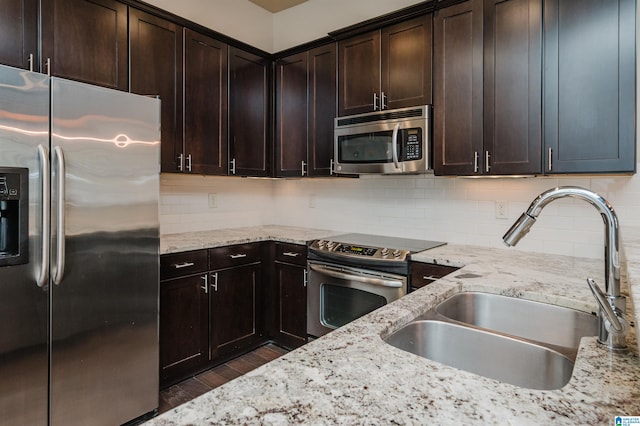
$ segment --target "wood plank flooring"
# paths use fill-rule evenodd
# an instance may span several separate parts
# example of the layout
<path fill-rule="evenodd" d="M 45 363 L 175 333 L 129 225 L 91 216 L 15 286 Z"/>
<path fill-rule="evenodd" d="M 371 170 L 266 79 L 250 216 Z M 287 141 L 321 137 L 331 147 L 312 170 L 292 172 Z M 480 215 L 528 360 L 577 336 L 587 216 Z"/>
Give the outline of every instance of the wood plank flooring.
<path fill-rule="evenodd" d="M 273 344 L 266 344 L 253 351 L 204 372 L 192 378 L 186 380 L 170 387 L 160 392 L 159 413 L 165 412 L 230 381 L 242 375 L 287 353 L 287 350 Z"/>

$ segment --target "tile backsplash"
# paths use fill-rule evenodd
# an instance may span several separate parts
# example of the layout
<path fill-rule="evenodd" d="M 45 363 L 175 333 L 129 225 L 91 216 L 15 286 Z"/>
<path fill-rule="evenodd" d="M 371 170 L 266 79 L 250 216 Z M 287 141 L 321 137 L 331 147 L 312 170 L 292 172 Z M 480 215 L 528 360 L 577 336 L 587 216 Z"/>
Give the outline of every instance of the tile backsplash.
<path fill-rule="evenodd" d="M 591 189 L 606 198 L 615 208 L 624 234 L 624 225 L 640 225 L 640 177 L 635 176 L 502 178 L 448 178 L 429 175 L 403 176 L 367 176 L 359 178 L 280 179 L 261 179 L 163 174 L 161 178 L 161 199 L 160 214 L 162 234 L 270 224 L 298 226 L 436 240 L 492 247 L 503 247 L 501 237 L 538 194 L 555 186 L 574 185 Z M 602 220 L 594 208 L 581 200 L 565 199 L 553 202 L 544 209 L 530 232 L 520 243 L 516 249 L 595 258 L 603 258 L 604 227 Z M 496 205 L 498 201 L 505 206 L 504 218 L 497 218 Z M 210 193 L 214 197 L 210 207 Z"/>

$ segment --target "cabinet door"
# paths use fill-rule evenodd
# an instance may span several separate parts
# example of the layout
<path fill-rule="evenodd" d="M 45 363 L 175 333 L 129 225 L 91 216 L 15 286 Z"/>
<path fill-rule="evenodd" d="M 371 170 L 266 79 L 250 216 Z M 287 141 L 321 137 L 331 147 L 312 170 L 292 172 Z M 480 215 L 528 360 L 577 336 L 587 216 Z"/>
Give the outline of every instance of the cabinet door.
<path fill-rule="evenodd" d="M 542 151 L 541 138 L 542 42 L 542 0 L 485 0 L 484 19 L 484 141 L 485 156 L 484 172 L 492 174 L 533 174 L 542 172 L 541 155 Z"/>
<path fill-rule="evenodd" d="M 281 59 L 276 62 L 276 111 L 275 118 L 276 122 L 275 167 L 275 176 L 282 177 L 303 176 L 303 163 L 307 163 L 307 107 L 309 100 L 307 96 L 307 71 L 308 53 L 304 52 Z"/>
<path fill-rule="evenodd" d="M 229 63 L 229 135 L 231 151 L 231 156 L 230 174 L 246 176 L 270 176 L 269 161 L 268 115 L 269 89 L 268 81 L 269 73 L 266 59 L 235 48 L 230 48 Z"/>
<path fill-rule="evenodd" d="M 208 361 L 208 345 L 209 329 L 208 314 L 209 304 L 206 281 L 207 273 L 161 282 L 160 289 L 160 380 L 164 386 L 194 371 Z"/>
<path fill-rule="evenodd" d="M 552 173 L 635 172 L 635 152 L 636 34 L 636 0 L 544 0 L 544 60 L 545 64 L 543 98 L 544 112 L 545 172 Z"/>
<path fill-rule="evenodd" d="M 482 0 L 470 0 L 460 4 L 436 11 L 434 18 L 434 172 L 439 175 L 469 175 L 481 172 L 483 125 L 482 97 L 483 67 Z"/>
<path fill-rule="evenodd" d="M 275 278 L 277 282 L 278 301 L 276 341 L 289 348 L 295 348 L 307 343 L 306 320 L 306 267 L 277 262 L 275 264 Z"/>
<path fill-rule="evenodd" d="M 131 92 L 144 95 L 158 95 L 161 100 L 161 171 L 166 172 L 174 172 L 179 171 L 180 163 L 177 158 L 183 152 L 182 139 L 182 28 L 170 22 L 132 8 L 130 12 L 130 64 Z"/>
<path fill-rule="evenodd" d="M 127 36 L 127 5 L 113 0 L 43 0 L 42 5 L 42 60 L 50 59 L 50 74 L 57 76 L 126 91 L 128 87 Z"/>
<path fill-rule="evenodd" d="M 375 31 L 338 42 L 339 91 L 338 110 L 340 116 L 370 112 L 380 107 L 380 99 L 374 104 L 374 96 L 379 96 L 381 83 L 380 68 L 380 31 Z"/>
<path fill-rule="evenodd" d="M 432 104 L 432 13 L 397 24 L 383 28 L 381 34 L 382 94 L 386 98 L 385 104 L 389 109 Z"/>
<path fill-rule="evenodd" d="M 229 354 L 251 346 L 260 336 L 259 325 L 256 320 L 261 316 L 260 307 L 258 303 L 258 294 L 261 278 L 261 263 L 255 263 L 218 271 L 211 273 L 210 284 L 213 290 L 211 294 L 211 359 Z"/>
<path fill-rule="evenodd" d="M 333 158 L 334 136 L 334 120 L 337 110 L 337 70 L 336 43 L 312 49 L 309 53 L 308 64 L 308 131 L 307 141 L 308 145 L 308 176 L 327 176 L 331 174 L 331 162 Z"/>
<path fill-rule="evenodd" d="M 29 59 L 31 54 L 34 61 L 37 60 L 37 45 L 38 19 L 37 14 L 38 4 L 37 0 L 0 0 L 0 9 L 2 12 L 0 15 L 0 63 L 19 68 L 30 69 Z M 38 67 L 33 63 L 33 68 L 35 71 Z"/>
<path fill-rule="evenodd" d="M 192 169 L 187 172 L 212 175 L 226 175 L 228 170 L 227 109 L 227 45 L 214 39 L 207 37 L 189 29 L 184 29 L 184 153 Z"/>

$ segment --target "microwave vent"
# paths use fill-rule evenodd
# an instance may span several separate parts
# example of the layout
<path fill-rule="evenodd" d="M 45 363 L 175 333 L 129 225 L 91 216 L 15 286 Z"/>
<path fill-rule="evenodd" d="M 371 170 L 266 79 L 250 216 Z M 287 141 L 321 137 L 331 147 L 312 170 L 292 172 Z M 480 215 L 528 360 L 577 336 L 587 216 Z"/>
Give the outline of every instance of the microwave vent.
<path fill-rule="evenodd" d="M 392 119 L 398 119 L 420 117 L 424 115 L 424 108 L 418 108 L 414 109 L 406 109 L 370 114 L 364 114 L 337 119 L 337 127 L 371 122 L 382 121 Z"/>

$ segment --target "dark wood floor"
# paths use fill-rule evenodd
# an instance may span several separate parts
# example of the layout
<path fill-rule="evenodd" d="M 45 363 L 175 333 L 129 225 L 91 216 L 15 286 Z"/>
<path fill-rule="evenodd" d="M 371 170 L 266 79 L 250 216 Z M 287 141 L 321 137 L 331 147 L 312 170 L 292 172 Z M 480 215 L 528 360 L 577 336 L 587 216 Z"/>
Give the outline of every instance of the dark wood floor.
<path fill-rule="evenodd" d="M 244 374 L 287 353 L 287 350 L 273 344 L 267 344 L 253 351 L 177 384 L 170 387 L 160 392 L 159 414 L 169 410 L 230 381 Z"/>

